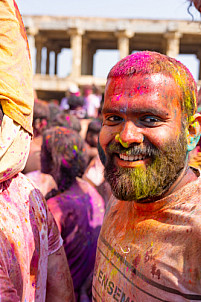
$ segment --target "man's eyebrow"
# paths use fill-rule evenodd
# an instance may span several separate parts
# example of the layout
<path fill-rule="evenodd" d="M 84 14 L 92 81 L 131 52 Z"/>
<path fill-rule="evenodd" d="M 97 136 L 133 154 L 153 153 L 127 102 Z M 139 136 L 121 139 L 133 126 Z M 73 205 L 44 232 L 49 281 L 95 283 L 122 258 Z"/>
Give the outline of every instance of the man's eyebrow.
<path fill-rule="evenodd" d="M 131 112 L 142 114 L 152 114 L 158 116 L 168 116 L 169 114 L 167 110 L 160 108 L 161 109 L 155 108 L 143 108 L 139 109 L 135 109 L 133 110 L 132 108 Z"/>
<path fill-rule="evenodd" d="M 108 114 L 106 113 L 114 114 L 127 113 L 144 114 L 152 114 L 158 116 L 167 116 L 169 115 L 167 111 L 163 109 L 151 108 L 145 108 L 137 109 L 139 108 L 134 109 L 130 109 L 125 107 L 120 109 L 114 108 L 104 107 L 102 111 L 103 114 Z"/>
<path fill-rule="evenodd" d="M 113 108 L 105 107 L 102 109 L 102 113 L 104 114 L 111 113 L 117 113 L 115 114 L 122 112 L 122 111 L 116 108 Z"/>

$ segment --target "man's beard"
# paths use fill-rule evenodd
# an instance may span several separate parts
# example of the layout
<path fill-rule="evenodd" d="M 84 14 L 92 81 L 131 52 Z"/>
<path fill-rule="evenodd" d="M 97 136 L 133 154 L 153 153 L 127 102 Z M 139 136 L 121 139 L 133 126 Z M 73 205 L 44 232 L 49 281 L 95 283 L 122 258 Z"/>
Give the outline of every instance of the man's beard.
<path fill-rule="evenodd" d="M 166 192 L 177 179 L 181 171 L 185 166 L 187 150 L 187 143 L 185 133 L 184 129 L 177 142 L 173 143 L 172 141 L 167 144 L 165 151 L 161 151 L 151 144 L 147 147 L 146 144 L 143 148 L 139 146 L 133 145 L 128 148 L 124 148 L 120 143 L 110 143 L 106 149 L 106 155 L 99 143 L 98 144 L 99 156 L 105 168 L 104 173 L 105 178 L 110 185 L 114 196 L 118 199 L 122 200 L 144 202 L 150 202 L 155 200 Z M 119 167 L 114 164 L 114 156 L 116 153 L 120 154 L 120 153 L 128 155 L 135 155 L 142 154 L 149 158 L 151 162 L 146 168 L 142 167 L 128 168 Z"/>

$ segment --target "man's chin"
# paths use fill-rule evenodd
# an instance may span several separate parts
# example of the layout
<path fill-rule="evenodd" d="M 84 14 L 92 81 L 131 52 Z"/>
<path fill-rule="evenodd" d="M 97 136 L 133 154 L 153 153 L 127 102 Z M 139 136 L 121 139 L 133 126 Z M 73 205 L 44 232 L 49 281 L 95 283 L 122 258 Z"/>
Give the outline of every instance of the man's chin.
<path fill-rule="evenodd" d="M 140 203 L 144 203 L 156 201 L 166 193 L 179 174 L 170 172 L 171 176 L 168 180 L 167 173 L 165 173 L 165 167 L 161 167 L 159 172 L 156 164 L 150 167 L 146 171 L 142 168 L 135 168 L 131 169 L 127 168 L 120 168 L 116 166 L 111 161 L 107 161 L 104 174 L 106 180 L 110 185 L 113 194 L 117 199 L 127 201 L 135 201 Z"/>
<path fill-rule="evenodd" d="M 162 197 L 168 189 L 169 188 L 157 188 L 157 190 L 154 190 L 147 185 L 145 186 L 138 185 L 140 186 L 127 185 L 126 186 L 125 181 L 120 181 L 118 178 L 115 182 L 111 180 L 111 177 L 107 177 L 106 179 L 108 183 L 109 183 L 113 194 L 115 198 L 119 200 L 126 201 L 131 202 L 129 201 L 134 201 L 140 203 L 148 203 L 153 202 L 157 200 Z"/>
<path fill-rule="evenodd" d="M 148 198 L 150 193 L 148 189 L 148 187 L 146 179 L 146 175 L 140 175 L 142 171 L 140 171 L 136 167 L 135 172 L 133 168 L 131 173 L 130 169 L 124 168 L 118 169 L 115 165 L 111 166 L 111 165 L 108 167 L 106 166 L 104 175 L 106 180 L 110 185 L 113 194 L 117 199 L 125 201 L 133 201 L 144 200 Z"/>

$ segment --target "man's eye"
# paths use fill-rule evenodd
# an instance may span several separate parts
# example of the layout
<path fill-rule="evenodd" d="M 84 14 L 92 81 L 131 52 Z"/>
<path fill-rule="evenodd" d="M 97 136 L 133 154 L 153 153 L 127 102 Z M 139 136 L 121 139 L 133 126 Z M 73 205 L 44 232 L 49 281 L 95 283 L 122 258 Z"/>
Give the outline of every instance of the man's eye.
<path fill-rule="evenodd" d="M 108 121 L 113 122 L 117 122 L 122 120 L 122 118 L 118 116 L 110 116 L 105 119 Z"/>
<path fill-rule="evenodd" d="M 162 121 L 158 118 L 153 116 L 148 116 L 144 117 L 141 119 L 144 123 L 152 125 L 155 125 L 161 122 Z"/>

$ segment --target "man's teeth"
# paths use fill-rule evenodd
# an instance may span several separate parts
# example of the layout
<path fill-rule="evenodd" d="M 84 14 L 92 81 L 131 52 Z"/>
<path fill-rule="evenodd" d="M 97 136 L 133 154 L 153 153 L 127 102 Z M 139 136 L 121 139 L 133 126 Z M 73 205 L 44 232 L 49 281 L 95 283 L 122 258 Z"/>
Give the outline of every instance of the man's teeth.
<path fill-rule="evenodd" d="M 134 161 L 141 160 L 145 159 L 145 156 L 143 155 L 134 155 L 136 156 L 130 155 L 128 156 L 120 154 L 119 153 L 120 159 L 127 161 Z"/>

